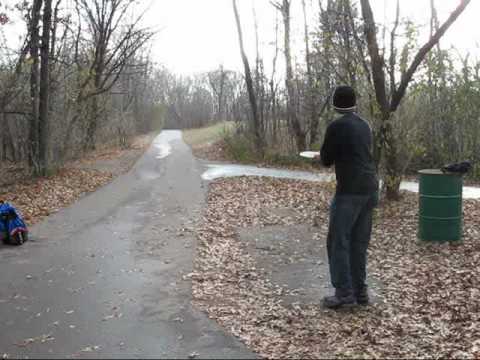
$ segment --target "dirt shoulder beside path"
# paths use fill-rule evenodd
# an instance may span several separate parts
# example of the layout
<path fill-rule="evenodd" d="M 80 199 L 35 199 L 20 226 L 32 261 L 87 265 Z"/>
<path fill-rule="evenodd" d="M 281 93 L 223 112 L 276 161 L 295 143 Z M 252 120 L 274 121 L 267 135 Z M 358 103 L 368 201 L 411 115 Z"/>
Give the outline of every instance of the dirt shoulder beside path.
<path fill-rule="evenodd" d="M 330 185 L 298 181 L 251 178 L 218 180 L 211 184 L 203 226 L 198 231 L 199 243 L 195 272 L 191 274 L 195 304 L 265 358 L 323 358 L 338 357 L 359 358 L 480 357 L 480 330 L 477 325 L 480 318 L 480 246 L 478 242 L 480 202 L 465 201 L 465 241 L 463 245 L 418 245 L 416 238 L 418 204 L 416 195 L 405 193 L 402 202 L 382 206 L 376 214 L 373 239 L 370 251 L 370 273 L 376 298 L 374 306 L 347 312 L 324 311 L 319 305 L 329 285 L 325 253 L 329 201 L 334 192 Z"/>
<path fill-rule="evenodd" d="M 120 175 L 129 171 L 150 145 L 157 134 L 152 133 L 145 135 L 137 136 L 133 141 L 131 147 L 127 149 L 115 148 L 101 149 L 90 154 L 84 159 L 68 163 L 54 175 L 46 178 L 18 181 L 14 185 L 15 174 L 23 176 L 23 169 L 18 167 L 3 168 L 4 174 L 4 180 L 0 185 L 0 198 L 11 203 L 20 210 L 29 225 L 33 225 L 39 222 L 44 218 L 70 205 L 86 194 L 93 192 L 99 188 L 104 186 Z"/>

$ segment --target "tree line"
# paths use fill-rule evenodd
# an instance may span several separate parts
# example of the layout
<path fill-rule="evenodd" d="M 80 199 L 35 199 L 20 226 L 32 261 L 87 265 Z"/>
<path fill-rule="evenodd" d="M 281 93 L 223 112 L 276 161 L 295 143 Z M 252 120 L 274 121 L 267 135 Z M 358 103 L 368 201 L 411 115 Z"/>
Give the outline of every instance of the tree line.
<path fill-rule="evenodd" d="M 232 26 L 236 26 L 243 71 L 234 71 L 221 66 L 209 72 L 188 76 L 175 74 L 153 62 L 149 53 L 153 31 L 142 27 L 142 17 L 134 11 L 135 0 L 34 0 L 20 3 L 13 9 L 0 6 L 0 35 L 12 12 L 20 13 L 25 29 L 24 41 L 16 50 L 0 45 L 0 160 L 26 161 L 34 173 L 39 175 L 112 139 L 125 145 L 132 134 L 149 131 L 162 119 L 167 128 L 201 127 L 215 121 L 234 121 L 239 125 L 236 138 L 243 139 L 258 158 L 274 153 L 286 155 L 320 147 L 324 131 L 335 116 L 329 101 L 335 85 L 350 84 L 359 94 L 359 112 L 370 120 L 375 139 L 374 155 L 390 199 L 398 198 L 401 179 L 405 173 L 424 167 L 438 167 L 444 163 L 466 159 L 480 161 L 480 61 L 467 54 L 460 54 L 442 46 L 441 39 L 467 8 L 471 0 L 463 0 L 442 23 L 439 19 L 435 0 L 430 0 L 430 20 L 427 29 L 402 16 L 401 2 L 397 0 L 393 24 L 378 24 L 369 0 L 271 0 L 271 10 L 276 16 L 272 57 L 265 58 L 265 45 L 261 45 L 258 21 L 253 11 L 256 52 L 253 59 L 245 52 L 243 23 L 236 0 L 232 0 Z M 300 25 L 304 36 L 301 48 L 292 41 L 292 30 Z M 429 31 L 428 41 L 420 42 L 420 32 Z M 292 8 L 304 16 L 292 18 Z"/>
<path fill-rule="evenodd" d="M 389 199 L 398 199 L 401 180 L 407 170 L 422 166 L 440 166 L 444 162 L 465 159 L 478 160 L 480 156 L 478 144 L 480 113 L 478 93 L 480 89 L 479 73 L 480 63 L 467 55 L 459 58 L 441 47 L 440 40 L 470 4 L 471 0 L 462 0 L 443 23 L 439 20 L 434 0 L 430 0 L 430 36 L 424 44 L 419 41 L 420 26 L 401 16 L 401 2 L 397 0 L 395 21 L 391 26 L 377 23 L 369 0 L 318 0 L 318 16 L 314 24 L 308 21 L 310 8 L 305 0 L 285 0 L 271 1 L 272 9 L 280 14 L 281 21 L 276 26 L 277 38 L 274 65 L 279 55 L 284 57 L 285 73 L 283 84 L 275 83 L 275 75 L 268 76 L 263 72 L 265 59 L 258 50 L 253 69 L 244 49 L 243 30 L 236 0 L 231 0 L 239 38 L 240 52 L 244 66 L 244 75 L 250 106 L 248 125 L 257 153 L 261 154 L 278 143 L 278 128 L 286 128 L 288 135 L 295 140 L 293 151 L 318 148 L 322 133 L 333 117 L 330 105 L 330 97 L 336 84 L 350 84 L 359 95 L 359 111 L 370 119 L 375 138 L 374 155 L 385 182 L 386 194 Z M 292 45 L 292 5 L 300 6 L 303 11 L 304 53 L 294 53 Z M 279 27 L 284 42 L 278 40 Z"/>
<path fill-rule="evenodd" d="M 398 199 L 401 180 L 406 173 L 429 167 L 438 168 L 445 163 L 467 159 L 477 162 L 480 158 L 479 138 L 480 134 L 480 60 L 442 47 L 441 39 L 472 1 L 462 0 L 443 22 L 439 20 L 435 0 L 430 0 L 430 20 L 427 29 L 402 16 L 401 2 L 397 0 L 393 22 L 389 25 L 377 23 L 369 0 L 321 0 L 317 1 L 315 21 L 311 20 L 312 3 L 305 0 L 279 0 L 270 2 L 272 11 L 278 14 L 275 26 L 272 58 L 265 58 L 259 39 L 258 19 L 254 18 L 252 31 L 256 38 L 256 55 L 250 60 L 245 50 L 243 21 L 236 0 L 232 0 L 233 18 L 237 32 L 243 71 L 232 71 L 220 66 L 214 71 L 187 77 L 174 75 L 165 70 L 161 74 L 162 103 L 166 108 L 167 127 L 199 127 L 220 120 L 235 121 L 239 125 L 235 137 L 245 140 L 257 157 L 269 156 L 272 152 L 288 156 L 307 149 L 315 150 L 320 147 L 325 129 L 335 116 L 330 99 L 335 85 L 348 84 L 355 88 L 359 98 L 359 111 L 370 121 L 374 135 L 374 157 L 385 183 L 386 196 L 390 199 Z M 303 42 L 302 50 L 292 44 L 292 6 L 300 8 L 302 14 Z M 420 32 L 430 32 L 426 42 L 420 42 Z"/>
<path fill-rule="evenodd" d="M 45 175 L 68 160 L 95 149 L 99 144 L 115 141 L 126 146 L 130 135 L 148 131 L 156 126 L 158 93 L 154 79 L 156 68 L 149 55 L 150 41 L 154 33 L 141 25 L 142 15 L 136 15 L 134 9 L 136 2 L 131 0 L 34 0 L 30 2 L 19 2 L 12 8 L 0 7 L 0 34 L 5 37 L 5 27 L 13 16 L 20 18 L 25 34 L 17 48 L 8 48 L 6 44 L 0 45 L 0 161 L 27 162 L 34 175 Z"/>

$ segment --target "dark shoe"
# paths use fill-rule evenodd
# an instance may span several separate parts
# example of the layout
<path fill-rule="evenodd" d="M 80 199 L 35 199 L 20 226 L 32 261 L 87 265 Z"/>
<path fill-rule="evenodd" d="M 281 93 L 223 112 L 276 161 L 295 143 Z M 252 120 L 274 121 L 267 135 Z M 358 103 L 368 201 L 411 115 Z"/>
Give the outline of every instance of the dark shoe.
<path fill-rule="evenodd" d="M 352 306 L 356 304 L 356 299 L 352 292 L 350 291 L 339 291 L 337 290 L 334 296 L 324 298 L 323 302 L 323 306 L 328 309 L 332 309 L 335 310 L 345 306 Z"/>
<path fill-rule="evenodd" d="M 354 292 L 357 304 L 363 306 L 367 306 L 370 304 L 370 300 L 368 290 L 368 288 L 365 288 Z"/>

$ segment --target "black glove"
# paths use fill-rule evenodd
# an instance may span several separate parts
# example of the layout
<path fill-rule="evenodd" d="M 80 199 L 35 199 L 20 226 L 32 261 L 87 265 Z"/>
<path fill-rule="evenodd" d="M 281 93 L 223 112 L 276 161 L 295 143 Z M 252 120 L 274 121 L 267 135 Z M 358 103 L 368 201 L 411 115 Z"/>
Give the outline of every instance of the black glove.
<path fill-rule="evenodd" d="M 473 166 L 471 162 L 469 161 L 465 161 L 460 163 L 447 165 L 442 168 L 442 172 L 447 173 L 456 173 L 464 175 L 471 171 L 471 170 Z"/>

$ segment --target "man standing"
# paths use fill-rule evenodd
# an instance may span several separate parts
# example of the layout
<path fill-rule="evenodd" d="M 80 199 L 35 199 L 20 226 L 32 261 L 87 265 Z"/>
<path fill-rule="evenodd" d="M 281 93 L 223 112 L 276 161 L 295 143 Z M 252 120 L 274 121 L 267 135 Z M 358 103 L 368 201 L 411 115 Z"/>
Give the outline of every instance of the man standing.
<path fill-rule="evenodd" d="M 332 202 L 330 212 L 330 223 L 327 244 L 330 272 L 332 284 L 335 289 L 335 295 L 324 299 L 324 307 L 331 309 L 337 309 L 341 307 L 355 304 L 368 305 L 369 301 L 368 290 L 366 281 L 367 253 L 372 231 L 372 223 L 373 211 L 378 201 L 378 189 L 379 185 L 372 153 L 372 132 L 368 123 L 356 114 L 356 96 L 354 90 L 348 86 L 341 86 L 336 88 L 333 98 L 333 106 L 342 116 L 336 120 L 328 127 L 321 153 L 321 161 L 326 168 L 335 165 L 337 181 L 336 194 Z"/>

